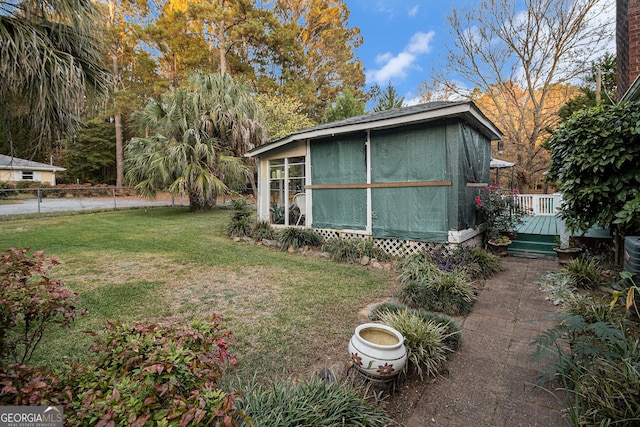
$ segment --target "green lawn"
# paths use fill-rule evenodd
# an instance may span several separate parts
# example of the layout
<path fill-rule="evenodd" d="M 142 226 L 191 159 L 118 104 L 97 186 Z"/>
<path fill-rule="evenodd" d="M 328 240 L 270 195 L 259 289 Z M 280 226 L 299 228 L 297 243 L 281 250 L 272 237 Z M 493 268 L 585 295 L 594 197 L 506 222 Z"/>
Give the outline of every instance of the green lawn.
<path fill-rule="evenodd" d="M 355 327 L 367 320 L 361 312 L 367 305 L 394 295 L 397 289 L 394 277 L 384 273 L 312 257 L 306 257 L 230 240 L 223 234 L 231 211 L 220 209 L 205 213 L 191 213 L 184 207 L 127 210 L 0 222 L 0 248 L 29 247 L 57 257 L 62 264 L 53 269 L 52 276 L 80 294 L 79 310 L 86 308 L 90 313 L 78 318 L 69 332 L 54 330 L 42 344 L 34 362 L 59 365 L 68 359 L 89 360 L 92 337 L 82 331 L 99 331 L 107 321 L 156 322 L 166 319 L 185 321 L 194 317 L 218 313 L 224 316 L 226 325 L 238 342 L 232 349 L 240 362 L 236 372 L 241 378 L 281 375 L 305 376 L 323 367 L 344 363 L 348 360 L 347 345 Z"/>

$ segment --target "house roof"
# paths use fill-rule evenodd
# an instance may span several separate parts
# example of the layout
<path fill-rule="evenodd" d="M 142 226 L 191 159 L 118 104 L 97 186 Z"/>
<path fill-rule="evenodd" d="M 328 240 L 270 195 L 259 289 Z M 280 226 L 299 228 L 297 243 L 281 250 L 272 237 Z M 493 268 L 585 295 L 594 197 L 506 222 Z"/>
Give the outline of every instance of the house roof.
<path fill-rule="evenodd" d="M 507 168 L 515 166 L 515 163 L 509 162 L 504 160 L 493 158 L 492 158 L 490 162 L 490 168 L 496 169 L 503 168 Z"/>
<path fill-rule="evenodd" d="M 625 101 L 630 102 L 640 102 L 640 74 L 634 81 L 625 93 L 619 102 Z"/>
<path fill-rule="evenodd" d="M 460 117 L 477 127 L 480 132 L 491 140 L 499 140 L 502 136 L 502 132 L 477 108 L 473 102 L 465 101 L 439 101 L 378 112 L 374 112 L 312 127 L 292 133 L 282 138 L 272 141 L 248 151 L 245 156 L 252 157 L 296 141 L 348 133 L 357 131 L 390 128 L 411 124 L 420 123 L 451 117 Z"/>
<path fill-rule="evenodd" d="M 24 170 L 47 171 L 57 172 L 66 170 L 65 168 L 38 162 L 27 160 L 11 156 L 4 155 L 0 154 L 0 169 L 7 170 Z"/>

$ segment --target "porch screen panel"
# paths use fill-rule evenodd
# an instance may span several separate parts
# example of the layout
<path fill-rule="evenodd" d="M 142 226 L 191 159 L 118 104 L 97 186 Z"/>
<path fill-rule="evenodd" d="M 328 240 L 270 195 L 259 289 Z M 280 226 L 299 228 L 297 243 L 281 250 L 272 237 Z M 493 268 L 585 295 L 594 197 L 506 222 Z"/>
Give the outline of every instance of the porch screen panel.
<path fill-rule="evenodd" d="M 366 151 L 364 134 L 355 134 L 311 141 L 311 155 L 312 185 L 347 184 L 366 184 Z M 321 228 L 364 230 L 366 226 L 366 189 L 328 189 L 314 189 L 312 193 L 313 228 Z"/>
<path fill-rule="evenodd" d="M 470 183 L 488 183 L 490 178 L 490 171 L 491 151 L 490 140 L 482 135 L 476 130 L 468 125 L 462 124 L 459 128 L 459 136 L 461 144 L 460 161 L 460 192 L 458 196 L 460 203 L 457 228 L 464 229 L 478 225 L 479 219 L 475 201 L 475 196 L 479 194 L 479 187 L 469 186 L 465 184 Z"/>
<path fill-rule="evenodd" d="M 426 125 L 408 126 L 402 130 L 398 129 L 371 132 L 371 145 L 372 183 L 400 183 L 441 181 L 450 179 L 447 171 L 446 130 L 443 121 Z M 447 186 L 417 186 L 413 187 L 372 188 L 372 231 L 374 237 L 407 239 L 423 241 L 446 242 L 448 238 Z"/>

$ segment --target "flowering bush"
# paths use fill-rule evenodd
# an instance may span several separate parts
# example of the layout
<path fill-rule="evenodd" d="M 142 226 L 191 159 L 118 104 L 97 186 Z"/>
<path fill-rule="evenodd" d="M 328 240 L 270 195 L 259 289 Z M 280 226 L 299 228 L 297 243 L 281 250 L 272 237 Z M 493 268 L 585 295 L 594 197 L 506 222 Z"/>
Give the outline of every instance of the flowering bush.
<path fill-rule="evenodd" d="M 512 232 L 516 231 L 518 225 L 522 223 L 522 219 L 523 213 L 516 202 L 518 195 L 517 190 L 505 193 L 499 185 L 491 186 L 481 189 L 479 195 L 475 197 L 476 207 L 480 213 L 482 221 L 486 224 L 487 238 L 491 240 L 499 238 L 501 232 Z"/>

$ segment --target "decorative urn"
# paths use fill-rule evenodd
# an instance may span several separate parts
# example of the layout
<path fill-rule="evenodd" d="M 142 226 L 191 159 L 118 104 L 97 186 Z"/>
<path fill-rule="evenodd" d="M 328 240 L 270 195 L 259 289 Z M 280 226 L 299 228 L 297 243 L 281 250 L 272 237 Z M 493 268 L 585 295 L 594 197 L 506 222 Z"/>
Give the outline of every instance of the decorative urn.
<path fill-rule="evenodd" d="M 368 376 L 379 379 L 391 379 L 400 373 L 406 364 L 407 352 L 404 343 L 404 337 L 395 329 L 387 325 L 375 323 L 367 323 L 358 326 L 349 342 L 348 349 L 353 363 L 357 370 Z"/>

